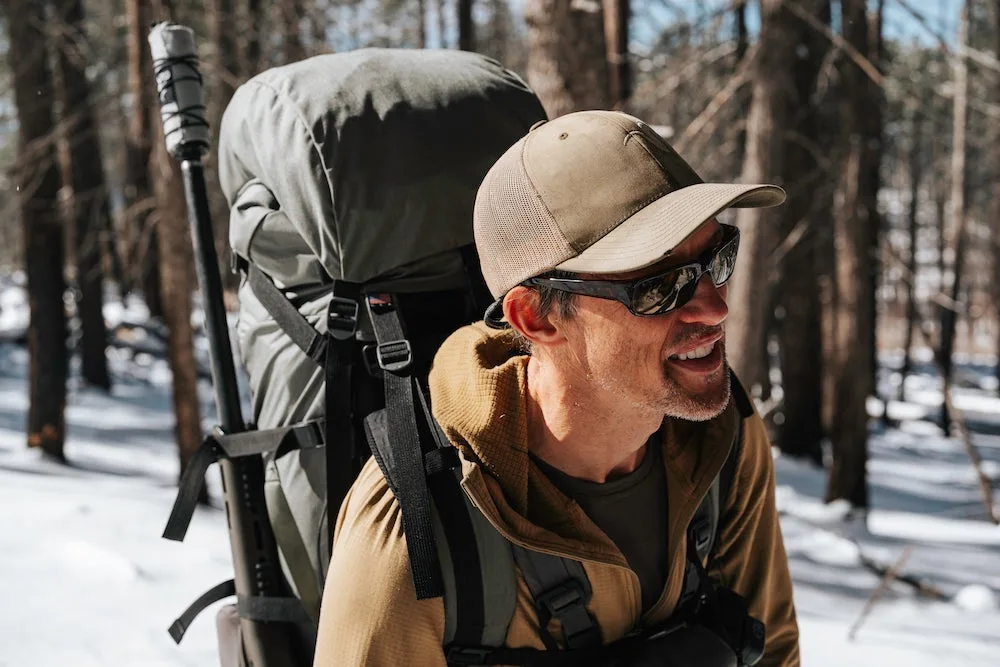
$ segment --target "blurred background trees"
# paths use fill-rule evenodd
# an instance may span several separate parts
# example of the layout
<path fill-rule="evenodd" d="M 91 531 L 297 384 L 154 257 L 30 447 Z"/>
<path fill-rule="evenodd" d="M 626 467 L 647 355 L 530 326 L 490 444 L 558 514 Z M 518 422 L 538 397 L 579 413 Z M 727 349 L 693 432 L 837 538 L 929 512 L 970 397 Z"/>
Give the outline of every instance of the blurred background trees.
<path fill-rule="evenodd" d="M 1000 341 L 1000 0 L 741 0 L 704 2 L 649 0 L 13 0 L 3 4 L 0 94 L 5 100 L 0 141 L 0 272 L 24 271 L 31 296 L 32 323 L 26 339 L 33 355 L 28 442 L 61 457 L 66 379 L 71 359 L 79 359 L 81 378 L 94 387 L 112 388 L 104 353 L 111 339 L 100 313 L 106 296 L 139 297 L 167 338 L 182 463 L 200 439 L 192 301 L 197 295 L 177 166 L 164 155 L 145 34 L 151 23 L 169 16 L 196 29 L 213 129 L 236 87 L 263 69 L 323 53 L 372 46 L 476 50 L 498 59 L 529 81 L 552 116 L 586 108 L 618 108 L 649 121 L 708 179 L 779 182 L 790 194 L 784 207 L 723 214 L 742 228 L 741 263 L 730 287 L 729 355 L 782 452 L 829 468 L 828 500 L 843 499 L 860 508 L 867 506 L 866 457 L 868 433 L 893 423 L 892 403 L 906 398 L 906 377 L 921 368 L 940 374 L 942 393 L 939 427 L 948 434 L 961 416 L 948 409 L 950 388 L 963 382 L 952 360 L 987 355 L 995 362 Z M 218 185 L 212 151 L 207 166 L 219 255 L 230 290 L 227 207 Z"/>

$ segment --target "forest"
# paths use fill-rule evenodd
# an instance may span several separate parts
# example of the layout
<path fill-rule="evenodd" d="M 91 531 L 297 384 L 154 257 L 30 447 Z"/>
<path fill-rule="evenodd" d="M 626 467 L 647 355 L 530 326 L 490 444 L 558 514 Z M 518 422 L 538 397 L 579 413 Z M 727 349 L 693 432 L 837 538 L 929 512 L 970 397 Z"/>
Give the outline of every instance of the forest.
<path fill-rule="evenodd" d="M 150 26 L 167 19 L 194 29 L 213 145 L 204 158 L 215 244 L 229 313 L 239 312 L 239 277 L 231 268 L 228 209 L 216 165 L 217 128 L 235 90 L 260 72 L 322 54 L 376 47 L 473 50 L 495 59 L 521 76 L 537 94 L 550 118 L 585 109 L 618 109 L 648 121 L 708 181 L 778 183 L 789 196 L 780 208 L 727 210 L 722 216 L 742 231 L 737 268 L 728 290 L 727 356 L 767 426 L 779 464 L 778 483 L 807 496 L 795 479 L 815 479 L 811 519 L 834 527 L 894 510 L 924 514 L 898 499 L 927 483 L 949 518 L 988 528 L 974 558 L 998 560 L 1000 537 L 1000 258 L 1000 1 L 976 0 L 361 0 L 7 0 L 0 5 L 0 373 L 7 396 L 21 396 L 0 421 L 2 457 L 37 453 L 46 471 L 88 466 L 92 455 L 74 443 L 73 406 L 82 394 L 100 402 L 130 395 L 138 372 L 149 383 L 153 364 L 161 374 L 165 409 L 159 443 L 171 451 L 166 484 L 177 483 L 215 421 L 202 305 L 180 166 L 166 150 L 148 41 Z M 868 577 L 862 600 L 881 582 L 899 597 L 926 595 L 930 581 L 942 581 L 942 551 L 907 582 L 897 550 L 879 541 L 883 562 L 857 561 Z M 982 585 L 994 595 L 980 649 L 1000 650 L 1000 572 L 994 566 L 929 597 L 952 597 L 965 585 Z M 201 493 L 208 506 L 222 493 L 213 480 Z M 930 478 L 946 458 L 949 481 Z M 934 453 L 918 452 L 920 443 L 933 443 Z"/>

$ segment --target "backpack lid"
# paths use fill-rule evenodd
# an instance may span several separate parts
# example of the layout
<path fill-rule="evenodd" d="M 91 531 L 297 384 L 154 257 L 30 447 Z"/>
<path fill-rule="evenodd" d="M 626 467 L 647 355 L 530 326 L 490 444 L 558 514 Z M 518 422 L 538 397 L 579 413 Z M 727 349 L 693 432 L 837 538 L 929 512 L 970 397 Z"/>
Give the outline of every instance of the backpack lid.
<path fill-rule="evenodd" d="M 412 277 L 430 279 L 436 257 L 473 242 L 472 211 L 479 183 L 494 161 L 546 113 L 537 97 L 518 76 L 487 56 L 463 51 L 367 48 L 349 52 L 322 55 L 267 70 L 237 88 L 219 128 L 219 176 L 231 210 L 230 241 L 237 254 L 255 263 L 284 287 L 336 280 L 364 283 L 379 279 L 402 280 Z"/>

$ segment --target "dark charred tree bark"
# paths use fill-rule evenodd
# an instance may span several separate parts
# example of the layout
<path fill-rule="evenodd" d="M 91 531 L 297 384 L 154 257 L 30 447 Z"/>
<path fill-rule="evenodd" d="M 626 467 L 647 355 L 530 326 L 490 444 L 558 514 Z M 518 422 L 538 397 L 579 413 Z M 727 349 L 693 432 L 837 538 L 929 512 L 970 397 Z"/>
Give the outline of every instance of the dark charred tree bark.
<path fill-rule="evenodd" d="M 876 147 L 870 143 L 869 124 L 874 100 L 873 83 L 852 59 L 843 59 L 841 76 L 843 95 L 842 119 L 846 152 L 842 172 L 840 206 L 835 216 L 836 260 L 835 272 L 836 298 L 834 317 L 835 353 L 829 368 L 834 377 L 834 415 L 831 430 L 833 461 L 828 480 L 825 500 L 845 499 L 858 508 L 868 508 L 867 462 L 868 418 L 866 401 L 872 389 L 871 349 L 868 336 L 873 326 L 868 293 L 872 288 L 870 253 L 870 212 L 874 211 L 877 181 L 871 178 L 871 163 L 877 158 Z M 869 54 L 871 44 L 864 0 L 842 0 L 844 38 L 858 53 Z"/>
<path fill-rule="evenodd" d="M 594 0 L 594 6 L 577 5 L 570 0 L 528 0 L 525 9 L 525 19 L 528 26 L 529 52 L 526 76 L 528 83 L 540 98 L 549 118 L 553 118 L 582 109 L 606 109 L 610 107 L 603 15 L 599 4 Z"/>
<path fill-rule="evenodd" d="M 784 172 L 784 136 L 795 91 L 792 70 L 799 34 L 799 19 L 786 9 L 780 0 L 761 0 L 762 24 L 759 47 L 752 67 L 753 85 L 752 102 L 747 120 L 746 149 L 741 182 L 768 183 Z M 741 231 L 741 246 L 735 273 L 729 284 L 730 315 L 727 325 L 727 354 L 736 374 L 751 391 L 759 391 L 767 381 L 766 345 L 773 301 L 761 293 L 761 286 L 768 285 L 771 272 L 770 254 L 776 245 L 776 224 L 781 215 L 780 208 L 739 209 L 736 221 Z"/>
<path fill-rule="evenodd" d="M 900 373 L 901 377 L 898 396 L 899 400 L 905 400 L 905 380 L 912 371 L 912 361 L 911 352 L 914 330 L 919 325 L 915 289 L 917 270 L 917 254 L 919 194 L 923 173 L 923 160 L 922 151 L 924 123 L 920 109 L 913 108 L 910 126 L 911 142 L 909 156 L 909 175 L 910 197 L 908 216 L 909 251 L 907 259 L 906 302 L 906 334 L 903 352 L 903 360 Z"/>
<path fill-rule="evenodd" d="M 151 317 L 158 318 L 163 317 L 163 308 L 159 269 L 159 241 L 157 231 L 150 218 L 150 213 L 155 206 L 155 199 L 149 179 L 151 125 L 153 94 L 151 57 L 148 44 L 148 29 L 153 19 L 149 0 L 126 0 L 126 11 L 128 30 L 128 86 L 133 100 L 126 147 L 125 196 L 127 208 L 127 226 L 132 237 L 129 265 L 136 273 Z"/>
<path fill-rule="evenodd" d="M 821 445 L 824 434 L 822 414 L 822 388 L 823 350 L 820 291 L 817 269 L 817 256 L 821 230 L 817 224 L 817 194 L 829 180 L 827 166 L 820 162 L 826 140 L 820 136 L 823 131 L 818 102 L 815 98 L 817 78 L 829 47 L 829 40 L 804 22 L 800 20 L 797 24 L 799 49 L 805 49 L 793 63 L 794 96 L 789 124 L 790 133 L 785 140 L 786 153 L 783 180 L 789 187 L 789 198 L 780 213 L 779 235 L 782 239 L 799 238 L 789 248 L 780 266 L 779 302 L 784 313 L 777 327 L 783 395 L 782 420 L 776 431 L 776 443 L 783 453 L 823 464 Z M 829 0 L 822 0 L 815 5 L 816 19 L 829 26 L 831 14 Z"/>
<path fill-rule="evenodd" d="M 630 0 L 603 0 L 605 36 L 607 55 L 610 102 L 613 109 L 624 110 L 632 92 L 632 86 L 630 66 L 628 55 L 630 8 Z"/>
<path fill-rule="evenodd" d="M 48 63 L 48 40 L 46 28 L 45 5 L 34 0 L 11 0 L 4 5 L 9 41 L 8 62 L 14 78 L 14 97 L 19 123 L 18 159 L 15 180 L 24 238 L 30 317 L 28 333 L 29 361 L 29 407 L 27 425 L 27 444 L 58 460 L 64 461 L 66 382 L 68 369 L 67 324 L 64 303 L 66 284 L 63 271 L 64 255 L 64 230 L 59 203 L 61 179 L 55 141 L 53 76 Z"/>
<path fill-rule="evenodd" d="M 954 70 L 954 89 L 953 144 L 951 166 L 950 220 L 951 232 L 951 245 L 953 256 L 949 294 L 951 303 L 940 307 L 941 332 L 940 343 L 940 355 L 945 393 L 950 390 L 953 373 L 953 357 L 955 333 L 958 314 L 956 310 L 961 292 L 967 241 L 966 236 L 967 213 L 965 196 L 966 180 L 966 139 L 968 96 L 968 67 L 963 55 L 955 59 Z M 959 46 L 964 48 L 968 39 L 968 2 L 963 7 L 958 36 Z M 942 428 L 946 434 L 950 432 L 951 418 L 947 403 L 943 401 L 941 415 Z"/>
<path fill-rule="evenodd" d="M 305 53 L 301 37 L 301 27 L 300 22 L 304 13 L 302 0 L 281 0 L 280 11 L 282 22 L 282 31 L 284 47 L 284 63 L 290 63 L 297 62 L 305 58 Z"/>
<path fill-rule="evenodd" d="M 460 50 L 471 51 L 476 50 L 475 39 L 475 26 L 472 12 L 473 4 L 472 0 L 457 0 L 458 36 Z"/>
<path fill-rule="evenodd" d="M 62 119 L 69 157 L 66 181 L 70 187 L 71 197 L 68 208 L 72 219 L 77 282 L 80 296 L 77 308 L 81 329 L 80 347 L 83 378 L 87 384 L 107 391 L 112 386 L 106 359 L 107 334 L 103 313 L 103 289 L 102 242 L 110 228 L 110 210 L 104 174 L 102 148 L 83 59 L 83 50 L 78 46 L 87 41 L 84 24 L 84 8 L 81 0 L 62 0 L 59 9 L 60 28 L 57 45 Z"/>

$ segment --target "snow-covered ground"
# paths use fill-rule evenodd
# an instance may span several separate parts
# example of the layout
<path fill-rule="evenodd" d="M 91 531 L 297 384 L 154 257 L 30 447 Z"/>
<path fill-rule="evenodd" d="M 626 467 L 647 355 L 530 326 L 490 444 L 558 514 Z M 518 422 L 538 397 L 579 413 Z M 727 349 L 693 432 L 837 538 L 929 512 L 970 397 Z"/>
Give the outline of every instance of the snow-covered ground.
<path fill-rule="evenodd" d="M 18 344 L 0 343 L 0 591 L 0 667 L 217 666 L 214 619 L 219 602 L 198 618 L 178 647 L 165 630 L 197 595 L 232 575 L 217 467 L 210 469 L 209 484 L 216 507 L 199 509 L 183 544 L 160 538 L 174 495 L 178 465 L 173 444 L 168 372 L 163 363 L 141 350 L 156 349 L 156 336 L 144 338 L 140 328 L 128 348 L 114 347 L 109 352 L 116 384 L 110 396 L 71 385 L 66 452 L 70 466 L 50 464 L 24 447 L 27 354 Z M 822 504 L 823 472 L 778 456 L 779 505 L 794 579 L 805 667 L 909 665 L 1000 666 L 1000 528 L 986 522 L 974 474 L 959 440 L 945 439 L 932 420 L 941 400 L 937 382 L 928 368 L 908 380 L 908 403 L 889 402 L 889 413 L 900 425 L 886 430 L 873 421 L 870 469 L 873 509 L 867 520 L 845 517 L 844 507 Z M 964 364 L 956 402 L 970 420 L 989 475 L 1000 483 L 1000 409 L 989 365 Z M 847 636 L 880 579 L 861 565 L 861 556 L 886 566 L 895 562 L 909 544 L 913 548 L 901 573 L 926 580 L 944 593 L 945 601 L 918 597 L 911 587 L 897 583 L 878 602 L 852 640 Z M 18 288 L 0 278 L 0 339 L 13 335 L 25 323 L 25 307 Z M 109 305 L 108 321 L 143 320 L 141 305 Z M 207 384 L 201 393 L 206 428 L 212 423 L 214 408 Z M 892 387 L 893 374 L 884 373 L 884 388 Z"/>

